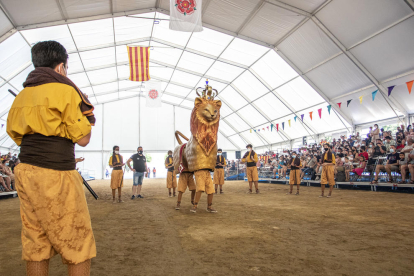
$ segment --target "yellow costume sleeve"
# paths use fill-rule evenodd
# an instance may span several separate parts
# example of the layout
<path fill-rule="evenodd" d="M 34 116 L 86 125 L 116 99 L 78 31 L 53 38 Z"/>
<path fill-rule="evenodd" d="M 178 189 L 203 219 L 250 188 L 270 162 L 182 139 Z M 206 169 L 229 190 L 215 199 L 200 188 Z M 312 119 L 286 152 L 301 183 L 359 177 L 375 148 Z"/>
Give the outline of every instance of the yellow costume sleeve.
<path fill-rule="evenodd" d="M 71 93 L 70 100 L 63 108 L 62 113 L 62 122 L 67 126 L 68 138 L 72 140 L 73 144 L 77 142 L 82 138 L 87 135 L 91 132 L 91 126 L 86 116 L 83 115 L 80 108 L 81 99 L 78 93 L 73 89 L 73 93 Z"/>
<path fill-rule="evenodd" d="M 334 154 L 332 154 L 332 164 L 336 165 L 334 164 L 336 164 L 336 160 Z"/>
<path fill-rule="evenodd" d="M 256 162 L 257 164 L 258 160 L 258 156 L 255 152 L 255 154 L 253 158 L 254 162 Z"/>
<path fill-rule="evenodd" d="M 111 167 L 112 163 L 112 155 L 109 160 L 109 163 L 108 163 Z"/>
<path fill-rule="evenodd" d="M 223 166 L 227 166 L 227 162 L 225 158 L 223 156 L 224 161 Z"/>

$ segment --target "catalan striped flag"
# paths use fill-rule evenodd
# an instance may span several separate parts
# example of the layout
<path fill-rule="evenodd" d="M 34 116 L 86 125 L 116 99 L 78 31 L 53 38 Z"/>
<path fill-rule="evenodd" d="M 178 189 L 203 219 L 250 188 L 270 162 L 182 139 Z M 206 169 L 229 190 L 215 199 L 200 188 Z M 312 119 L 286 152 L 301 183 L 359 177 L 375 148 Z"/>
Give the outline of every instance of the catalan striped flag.
<path fill-rule="evenodd" d="M 134 81 L 141 82 L 150 80 L 149 69 L 149 55 L 150 57 L 149 51 L 150 51 L 149 47 L 131 47 L 127 46 L 128 56 L 129 56 L 130 70 L 130 75 L 129 80 Z"/>

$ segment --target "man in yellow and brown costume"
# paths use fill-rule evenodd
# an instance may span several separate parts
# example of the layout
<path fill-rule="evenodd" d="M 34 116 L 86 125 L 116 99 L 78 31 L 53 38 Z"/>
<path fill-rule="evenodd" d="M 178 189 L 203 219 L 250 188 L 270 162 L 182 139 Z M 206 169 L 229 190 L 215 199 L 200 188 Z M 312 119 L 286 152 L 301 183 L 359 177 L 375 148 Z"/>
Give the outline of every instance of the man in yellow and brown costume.
<path fill-rule="evenodd" d="M 169 197 L 176 196 L 177 181 L 173 161 L 172 152 L 170 149 L 168 152 L 168 155 L 165 161 L 165 166 L 167 169 L 167 175 L 166 182 L 169 193 Z M 173 194 L 171 193 L 171 189 L 173 190 Z"/>
<path fill-rule="evenodd" d="M 26 262 L 27 275 L 48 275 L 49 259 L 57 254 L 61 255 L 63 263 L 67 264 L 69 275 L 84 276 L 89 275 L 91 259 L 96 256 L 95 240 L 80 174 L 76 171 L 74 149 L 76 143 L 83 148 L 89 143 L 91 136 L 91 125 L 94 125 L 93 107 L 85 96 L 67 76 L 68 62 L 68 54 L 62 45 L 54 41 L 37 42 L 32 48 L 32 61 L 35 68 L 28 76 L 23 85 L 24 89 L 18 94 L 8 114 L 7 132 L 20 148 L 20 164 L 15 167 L 16 186 L 20 201 L 20 211 L 22 223 L 22 257 Z"/>
<path fill-rule="evenodd" d="M 213 195 L 215 191 L 210 172 L 213 171 L 216 165 L 217 143 L 217 138 L 220 116 L 221 101 L 213 99 L 219 93 L 209 85 L 206 80 L 206 86 L 201 95 L 198 92 L 201 88 L 197 88 L 197 93 L 198 96 L 195 100 L 195 106 L 192 112 L 190 122 L 190 127 L 192 136 L 188 139 L 176 130 L 176 136 L 177 140 L 180 145 L 175 148 L 174 155 L 174 167 L 178 168 L 180 173 L 186 171 L 194 174 L 196 189 L 194 204 L 190 212 L 197 212 L 198 203 L 204 191 L 207 195 L 207 212 L 216 213 L 217 211 L 212 207 Z M 178 136 L 179 135 L 188 141 L 185 145 Z M 215 96 L 212 91 L 216 92 Z"/>
<path fill-rule="evenodd" d="M 214 172 L 213 178 L 213 182 L 215 185 L 215 191 L 216 195 L 218 191 L 218 185 L 220 188 L 220 194 L 223 194 L 223 192 L 222 188 L 224 184 L 224 169 L 227 165 L 226 160 L 222 155 L 222 149 L 218 149 L 217 154 L 216 166 Z"/>
<path fill-rule="evenodd" d="M 329 183 L 329 193 L 327 197 L 328 198 L 330 198 L 332 194 L 333 188 L 335 184 L 334 174 L 335 170 L 335 166 L 336 162 L 334 154 L 332 153 L 330 145 L 326 142 L 324 145 L 324 152 L 322 158 L 322 163 L 323 169 L 322 167 L 321 184 L 321 196 L 319 197 L 324 197 L 325 185 Z"/>
<path fill-rule="evenodd" d="M 256 164 L 257 164 L 258 160 L 258 155 L 252 150 L 252 146 L 253 145 L 249 144 L 246 146 L 247 150 L 242 159 L 242 163 L 246 163 L 246 174 L 248 179 L 249 185 L 249 191 L 248 193 L 252 194 L 252 190 L 253 182 L 256 190 L 256 194 L 259 194 L 258 181 L 258 172 Z"/>

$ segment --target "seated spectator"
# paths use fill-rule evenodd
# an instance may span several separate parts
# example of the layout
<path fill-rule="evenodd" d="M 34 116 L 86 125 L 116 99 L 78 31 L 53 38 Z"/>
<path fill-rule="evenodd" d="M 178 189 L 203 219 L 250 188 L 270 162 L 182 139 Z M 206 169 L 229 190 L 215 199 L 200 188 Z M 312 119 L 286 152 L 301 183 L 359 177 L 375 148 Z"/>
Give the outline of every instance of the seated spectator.
<path fill-rule="evenodd" d="M 391 137 L 390 136 L 386 136 L 385 139 L 384 145 L 386 148 L 387 153 L 389 153 L 390 147 L 392 145 L 391 141 Z M 395 146 L 395 141 L 394 144 Z"/>
<path fill-rule="evenodd" d="M 405 184 L 406 182 L 406 177 L 407 171 L 409 168 L 409 158 L 407 158 L 405 157 L 405 153 L 400 152 L 399 154 L 400 160 L 398 160 L 398 164 L 400 167 L 401 174 L 402 180 L 397 184 Z M 411 174 L 412 174 L 411 170 L 409 170 Z M 413 182 L 412 184 L 414 184 L 414 183 L 412 180 L 411 182 Z"/>
<path fill-rule="evenodd" d="M 403 148 L 401 150 L 402 153 L 405 153 L 405 156 L 408 160 L 410 152 L 413 150 L 413 144 L 414 140 L 412 139 L 408 139 L 407 141 L 407 145 Z"/>
<path fill-rule="evenodd" d="M 14 175 L 8 167 L 9 163 L 8 159 L 4 159 L 0 164 L 0 178 L 5 182 L 5 186 L 2 187 L 6 187 L 6 191 L 14 191 Z M 13 186 L 12 188 L 12 184 L 13 182 Z M 6 165 L 7 163 L 7 167 Z"/>
<path fill-rule="evenodd" d="M 371 184 L 374 184 L 378 183 L 378 179 L 380 171 L 384 171 L 385 170 L 388 176 L 388 183 L 392 183 L 392 179 L 391 172 L 394 171 L 399 171 L 398 162 L 399 158 L 400 159 L 399 155 L 396 151 L 396 150 L 395 146 L 391 146 L 390 151 L 390 155 L 389 153 L 387 157 L 387 161 L 386 165 L 377 165 L 376 168 L 376 175 L 374 181 L 371 182 Z"/>
<path fill-rule="evenodd" d="M 360 151 L 359 156 L 364 156 L 365 160 L 368 160 L 369 158 L 369 156 L 366 150 L 366 147 L 365 146 L 361 146 L 361 153 Z"/>
<path fill-rule="evenodd" d="M 359 161 L 359 165 L 354 169 L 353 168 L 352 172 L 355 173 L 359 176 L 361 176 L 365 169 L 366 163 L 365 157 L 364 156 L 361 156 L 357 157 Z"/>
<path fill-rule="evenodd" d="M 351 161 L 350 161 L 348 157 L 345 157 L 344 165 L 345 169 L 345 174 L 346 180 L 344 180 L 348 182 L 350 177 L 350 173 L 353 169 L 353 165 Z"/>
<path fill-rule="evenodd" d="M 286 176 L 287 168 L 287 164 L 283 155 L 282 157 L 281 155 L 278 166 L 278 171 L 279 179 L 284 179 Z"/>
<path fill-rule="evenodd" d="M 303 179 L 304 175 L 307 174 L 311 176 L 311 180 L 315 172 L 315 168 L 317 167 L 317 160 L 315 156 L 312 155 L 308 157 L 307 164 L 306 168 L 302 171 L 301 175 L 301 179 Z"/>

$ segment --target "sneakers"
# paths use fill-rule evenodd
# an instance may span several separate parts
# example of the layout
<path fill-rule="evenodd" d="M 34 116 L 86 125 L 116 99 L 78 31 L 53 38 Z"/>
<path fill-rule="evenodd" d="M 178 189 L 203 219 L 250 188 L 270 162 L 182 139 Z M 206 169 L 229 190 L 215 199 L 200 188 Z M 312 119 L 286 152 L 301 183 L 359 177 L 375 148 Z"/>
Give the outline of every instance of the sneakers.
<path fill-rule="evenodd" d="M 225 193 L 221 190 L 220 189 L 220 194 L 224 194 Z"/>
<path fill-rule="evenodd" d="M 190 210 L 190 212 L 195 213 L 197 212 L 197 207 L 198 206 L 194 205 L 193 206 Z"/>
<path fill-rule="evenodd" d="M 118 199 L 118 203 L 123 203 L 124 201 L 122 199 Z"/>
<path fill-rule="evenodd" d="M 136 198 L 135 195 L 132 195 L 131 200 L 134 200 Z"/>
<path fill-rule="evenodd" d="M 139 194 L 137 197 L 138 198 L 145 198 L 143 196 Z"/>
<path fill-rule="evenodd" d="M 217 194 L 217 189 L 215 189 L 215 194 Z"/>
<path fill-rule="evenodd" d="M 170 192 L 169 195 L 170 199 L 172 196 L 172 194 Z"/>
<path fill-rule="evenodd" d="M 217 213 L 217 210 L 213 209 L 215 208 L 210 207 L 206 209 L 208 211 L 206 212 L 213 213 Z"/>
<path fill-rule="evenodd" d="M 256 191 L 256 194 L 259 194 L 260 192 L 258 188 Z"/>
<path fill-rule="evenodd" d="M 246 193 L 251 194 L 252 194 L 252 190 L 250 188 L 248 192 Z"/>
<path fill-rule="evenodd" d="M 173 197 L 176 197 L 176 193 L 173 193 Z"/>
<path fill-rule="evenodd" d="M 176 203 L 178 204 L 176 205 L 175 210 L 180 210 L 180 203 Z"/>
<path fill-rule="evenodd" d="M 116 199 L 113 199 L 113 204 L 115 204 L 117 202 Z"/>

